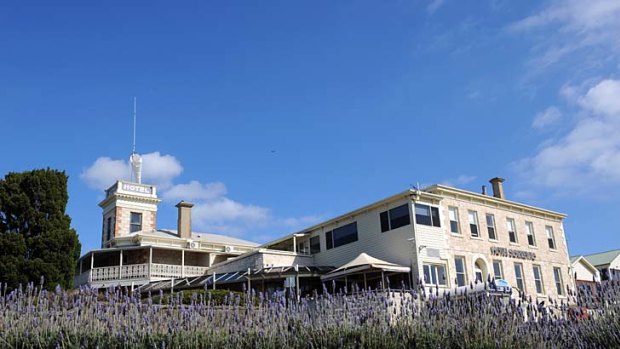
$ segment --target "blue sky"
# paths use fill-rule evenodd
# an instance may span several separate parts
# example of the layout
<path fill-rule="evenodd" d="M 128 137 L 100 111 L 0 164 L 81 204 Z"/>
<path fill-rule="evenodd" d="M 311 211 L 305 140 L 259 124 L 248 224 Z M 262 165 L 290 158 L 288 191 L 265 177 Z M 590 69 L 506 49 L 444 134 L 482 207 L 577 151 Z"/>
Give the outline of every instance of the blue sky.
<path fill-rule="evenodd" d="M 102 189 L 124 174 L 131 149 L 133 95 L 138 97 L 138 151 L 145 155 L 145 180 L 158 184 L 163 200 L 158 217 L 159 228 L 176 227 L 176 202 L 182 198 L 195 202 L 194 230 L 229 234 L 257 241 L 277 237 L 401 191 L 413 184 L 445 183 L 476 191 L 492 177 L 503 176 L 508 199 L 567 213 L 565 227 L 572 255 L 620 247 L 616 220 L 620 207 L 620 7 L 616 0 L 490 1 L 419 0 L 399 1 L 314 1 L 190 1 L 174 5 L 169 2 L 109 2 L 86 5 L 82 2 L 17 2 L 0 4 L 0 147 L 3 151 L 0 174 L 49 166 L 65 170 L 69 176 L 69 212 L 85 250 L 98 247 L 100 239 Z"/>

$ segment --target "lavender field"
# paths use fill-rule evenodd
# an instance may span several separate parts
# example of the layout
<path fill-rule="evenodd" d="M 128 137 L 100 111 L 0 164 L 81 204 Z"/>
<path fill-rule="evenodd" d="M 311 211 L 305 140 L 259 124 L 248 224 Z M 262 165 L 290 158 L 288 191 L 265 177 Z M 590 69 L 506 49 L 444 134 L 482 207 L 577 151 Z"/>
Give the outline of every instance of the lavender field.
<path fill-rule="evenodd" d="M 594 291 L 584 291 L 570 295 L 571 300 L 590 309 L 588 318 L 576 315 L 574 306 L 568 307 L 566 303 L 550 301 L 545 308 L 530 304 L 527 299 L 507 301 L 481 294 L 470 294 L 455 298 L 421 291 L 396 291 L 381 293 L 360 291 L 354 295 L 340 293 L 303 299 L 299 302 L 281 297 L 267 297 L 261 294 L 251 294 L 252 302 L 244 302 L 247 295 L 229 294 L 218 299 L 205 292 L 180 292 L 167 297 L 159 295 L 142 299 L 121 289 L 109 290 L 102 294 L 88 288 L 67 292 L 58 288 L 53 291 L 42 290 L 33 285 L 8 293 L 3 290 L 0 307 L 0 347 L 17 348 L 182 348 L 186 347 L 269 348 L 436 348 L 459 347 L 488 348 L 599 348 L 620 347 L 620 282 L 605 283 Z"/>

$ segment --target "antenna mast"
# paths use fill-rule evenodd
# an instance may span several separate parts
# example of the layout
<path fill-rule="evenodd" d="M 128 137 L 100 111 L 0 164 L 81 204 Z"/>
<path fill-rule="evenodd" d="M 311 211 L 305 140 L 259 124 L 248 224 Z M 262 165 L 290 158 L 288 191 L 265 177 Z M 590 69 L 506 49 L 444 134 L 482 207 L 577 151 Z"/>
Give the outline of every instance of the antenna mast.
<path fill-rule="evenodd" d="M 134 95 L 133 104 L 133 141 L 132 154 L 135 154 L 136 152 L 136 98 Z"/>
<path fill-rule="evenodd" d="M 136 182 L 141 184 L 142 170 L 142 159 L 139 154 L 136 153 L 136 114 L 137 116 L 136 109 L 137 111 L 136 104 L 136 97 L 134 97 L 133 112 L 133 138 L 132 153 L 130 157 L 130 163 L 132 171 L 132 180 Z"/>

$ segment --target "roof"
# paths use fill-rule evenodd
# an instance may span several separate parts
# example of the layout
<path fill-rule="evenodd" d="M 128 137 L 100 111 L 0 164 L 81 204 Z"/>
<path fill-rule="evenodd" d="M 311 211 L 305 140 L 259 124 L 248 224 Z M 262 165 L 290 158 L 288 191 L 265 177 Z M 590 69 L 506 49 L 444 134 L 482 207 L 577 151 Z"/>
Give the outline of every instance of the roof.
<path fill-rule="evenodd" d="M 259 246 L 259 244 L 254 242 L 241 239 L 229 236 L 217 234 L 197 232 L 192 232 L 191 235 L 192 240 L 209 242 L 227 245 L 241 245 L 255 247 Z M 142 231 L 129 234 L 129 236 L 136 235 L 151 235 L 160 237 L 180 239 L 176 230 L 164 229 L 160 229 L 155 231 Z"/>
<path fill-rule="evenodd" d="M 570 261 L 572 266 L 577 265 L 575 264 L 580 263 L 583 265 L 595 275 L 598 271 L 594 265 L 588 261 L 585 257 L 581 255 L 576 255 L 578 256 L 572 256 L 570 257 Z"/>
<path fill-rule="evenodd" d="M 620 254 L 620 249 L 615 249 L 617 250 L 613 250 L 584 256 L 589 262 L 595 266 L 597 266 L 609 264 L 617 258 Z"/>
<path fill-rule="evenodd" d="M 351 274 L 369 270 L 377 270 L 393 272 L 409 272 L 410 268 L 393 263 L 381 260 L 365 253 L 361 253 L 351 261 L 321 277 L 322 280 L 334 279 L 349 274 Z"/>

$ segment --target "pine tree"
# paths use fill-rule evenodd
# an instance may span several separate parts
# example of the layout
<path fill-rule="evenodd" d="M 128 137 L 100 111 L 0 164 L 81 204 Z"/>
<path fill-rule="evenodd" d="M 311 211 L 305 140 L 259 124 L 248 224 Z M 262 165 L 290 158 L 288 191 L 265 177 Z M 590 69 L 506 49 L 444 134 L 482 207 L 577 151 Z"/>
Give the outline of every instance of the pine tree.
<path fill-rule="evenodd" d="M 19 173 L 9 173 L 0 182 L 0 282 L 5 282 L 12 288 L 29 281 L 38 282 L 43 276 L 46 287 L 52 288 L 59 284 L 66 288 L 72 287 L 75 267 L 81 248 L 77 233 L 70 227 L 71 219 L 65 212 L 68 200 L 67 179 L 65 172 L 49 169 L 42 169 Z"/>

